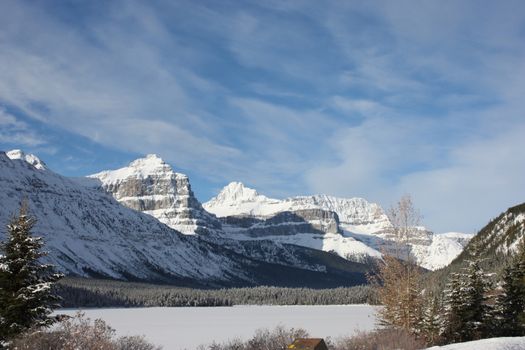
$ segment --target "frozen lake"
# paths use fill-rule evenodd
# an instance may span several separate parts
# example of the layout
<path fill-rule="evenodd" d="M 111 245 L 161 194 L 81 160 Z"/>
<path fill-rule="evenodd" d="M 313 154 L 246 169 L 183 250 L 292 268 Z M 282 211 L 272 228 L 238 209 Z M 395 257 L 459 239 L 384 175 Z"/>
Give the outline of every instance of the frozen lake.
<path fill-rule="evenodd" d="M 126 309 L 93 309 L 83 310 L 90 319 L 101 318 L 117 331 L 117 335 L 145 335 L 148 340 L 158 345 L 162 345 L 165 350 L 195 349 L 198 345 L 210 343 L 214 341 L 221 342 L 235 338 L 247 339 L 251 337 L 257 329 L 262 328 L 274 329 L 278 324 L 286 327 L 301 328 L 306 329 L 312 337 L 334 337 L 350 335 L 357 330 L 369 330 L 375 328 L 375 307 L 366 305 L 330 305 L 328 306 L 251 306 L 217 307 L 140 308 Z M 76 310 L 61 310 L 60 313 L 74 315 Z"/>

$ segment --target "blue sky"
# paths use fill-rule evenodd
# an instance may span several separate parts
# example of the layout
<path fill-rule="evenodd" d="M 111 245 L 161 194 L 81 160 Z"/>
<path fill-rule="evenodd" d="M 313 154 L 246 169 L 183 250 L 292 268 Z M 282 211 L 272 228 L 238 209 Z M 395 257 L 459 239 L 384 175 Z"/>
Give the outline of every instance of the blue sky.
<path fill-rule="evenodd" d="M 410 192 L 428 227 L 437 231 L 475 231 L 508 207 L 525 201 L 525 3 L 521 1 L 112 1 L 5 1 L 0 2 L 0 149 L 20 148 L 38 155 L 56 172 L 72 177 L 123 166 L 141 155 L 157 153 L 178 171 L 189 175 L 198 198 L 204 202 L 230 181 L 242 181 L 265 194 L 278 197 L 302 194 L 324 193 L 340 196 L 360 196 L 388 207 L 400 196 Z"/>

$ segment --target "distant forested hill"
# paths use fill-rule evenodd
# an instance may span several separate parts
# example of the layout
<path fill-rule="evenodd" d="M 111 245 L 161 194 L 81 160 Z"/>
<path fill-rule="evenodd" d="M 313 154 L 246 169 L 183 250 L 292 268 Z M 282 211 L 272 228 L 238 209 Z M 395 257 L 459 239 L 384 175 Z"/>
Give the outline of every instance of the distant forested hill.
<path fill-rule="evenodd" d="M 195 289 L 161 285 L 105 280 L 74 278 L 66 278 L 58 283 L 59 294 L 63 297 L 62 306 L 67 308 L 74 307 L 142 307 L 165 306 L 171 307 L 180 306 L 221 306 L 244 305 L 316 305 L 377 303 L 372 287 L 364 285 L 346 288 L 321 289 L 266 287 L 219 289 Z"/>
<path fill-rule="evenodd" d="M 474 245 L 478 245 L 482 253 L 482 266 L 486 272 L 492 272 L 495 281 L 500 276 L 504 268 L 509 261 L 516 249 L 518 244 L 525 235 L 525 202 L 516 206 L 510 208 L 491 221 L 474 236 L 459 256 L 453 260 L 451 264 L 440 270 L 435 271 L 429 274 L 429 279 L 432 285 L 437 288 L 442 289 L 448 277 L 451 273 L 458 272 L 466 266 L 467 261 L 472 254 Z"/>

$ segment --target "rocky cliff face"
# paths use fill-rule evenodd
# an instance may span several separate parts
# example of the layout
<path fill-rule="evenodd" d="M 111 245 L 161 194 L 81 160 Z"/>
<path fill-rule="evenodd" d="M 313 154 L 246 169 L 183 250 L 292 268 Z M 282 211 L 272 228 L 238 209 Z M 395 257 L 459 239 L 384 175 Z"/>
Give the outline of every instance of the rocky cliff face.
<path fill-rule="evenodd" d="M 186 175 L 174 172 L 172 168 L 156 155 L 148 155 L 147 157 L 135 160 L 126 167 L 116 170 L 104 171 L 90 176 L 90 178 L 98 180 L 101 187 L 121 203 L 130 208 L 150 215 L 169 226 L 186 234 L 203 234 L 220 228 L 220 222 L 212 215 L 205 211 L 192 192 L 189 180 Z"/>
<path fill-rule="evenodd" d="M 332 212 L 337 214 L 339 225 L 355 228 L 364 227 L 375 232 L 383 231 L 390 227 L 390 223 L 382 208 L 378 205 L 361 198 L 340 198 L 324 195 L 290 197 L 283 200 L 273 199 L 260 194 L 256 191 L 246 187 L 241 182 L 233 182 L 225 186 L 217 196 L 204 203 L 203 208 L 219 217 L 236 216 L 242 215 L 263 218 L 267 218 L 280 212 L 296 212 L 304 210 L 312 210 L 307 221 L 322 221 L 328 216 L 321 211 Z M 315 209 L 320 216 L 314 217 Z"/>
<path fill-rule="evenodd" d="M 263 235 L 263 226 L 268 228 L 266 235 L 273 235 L 277 232 L 301 233 L 340 233 L 338 212 L 306 200 L 297 202 L 294 197 L 284 200 L 272 199 L 258 193 L 254 190 L 246 187 L 241 182 L 233 182 L 228 185 L 215 197 L 203 205 L 206 210 L 222 218 L 233 217 L 255 218 L 259 219 L 254 228 Z M 246 227 L 248 219 L 241 223 L 241 219 L 222 220 L 231 222 L 237 220 L 241 226 Z"/>
<path fill-rule="evenodd" d="M 293 197 L 282 200 L 270 198 L 260 194 L 238 182 L 233 182 L 228 185 L 215 197 L 203 205 L 205 209 L 219 216 L 223 224 L 223 234 L 230 238 L 246 241 L 268 239 L 276 242 L 306 247 L 333 253 L 351 261 L 364 261 L 371 257 L 377 258 L 381 256 L 379 250 L 368 245 L 357 238 L 345 235 L 344 231 L 348 226 L 355 227 L 363 227 L 374 232 L 383 231 L 389 224 L 388 219 L 379 206 L 358 198 L 350 199 L 343 199 L 327 196 L 309 196 Z M 344 223 L 340 220 L 341 216 L 345 219 Z"/>
<path fill-rule="evenodd" d="M 346 259 L 354 261 L 365 261 L 368 257 L 378 258 L 383 250 L 397 251 L 398 247 L 391 230 L 392 226 L 384 210 L 377 204 L 369 202 L 361 198 L 340 198 L 324 195 L 290 197 L 282 200 L 269 198 L 237 182 L 233 182 L 228 185 L 215 197 L 203 205 L 208 211 L 220 217 L 225 231 L 231 238 L 244 240 L 253 239 L 259 240 L 265 237 L 274 241 L 298 245 L 335 253 Z M 459 254 L 472 235 L 462 234 L 449 234 L 437 235 L 423 227 L 418 227 L 408 246 L 403 248 L 408 251 L 418 264 L 426 268 L 435 269 L 443 267 Z"/>
<path fill-rule="evenodd" d="M 291 209 L 302 208 L 321 208 L 336 213 L 341 224 L 341 228 L 353 232 L 379 233 L 388 230 L 391 226 L 390 221 L 382 208 L 378 204 L 369 202 L 362 198 L 342 198 L 324 195 L 315 195 L 313 196 L 305 196 L 291 197 L 284 200 L 285 203 L 288 203 Z"/>
<path fill-rule="evenodd" d="M 381 225 L 385 228 L 389 227 L 390 223 L 384 211 L 378 204 L 369 202 L 362 198 L 341 198 L 324 195 L 315 195 L 311 196 L 300 196 L 288 198 L 283 201 L 289 203 L 291 208 L 301 208 L 316 207 L 335 212 L 338 216 L 341 223 L 348 225 Z"/>
<path fill-rule="evenodd" d="M 303 210 L 281 212 L 271 216 L 258 218 L 246 216 L 232 216 L 220 218 L 224 225 L 225 230 L 252 237 L 279 236 L 300 234 L 301 233 L 313 233 L 323 235 L 327 233 L 339 234 L 339 222 L 336 213 L 319 209 L 301 209 Z"/>

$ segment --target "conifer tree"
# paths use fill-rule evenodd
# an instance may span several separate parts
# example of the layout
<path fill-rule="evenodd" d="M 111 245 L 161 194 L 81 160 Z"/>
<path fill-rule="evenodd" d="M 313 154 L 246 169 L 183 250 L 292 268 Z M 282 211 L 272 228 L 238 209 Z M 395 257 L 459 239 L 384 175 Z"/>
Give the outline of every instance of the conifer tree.
<path fill-rule="evenodd" d="M 460 274 L 452 273 L 444 291 L 444 310 L 445 314 L 444 319 L 444 327 L 441 334 L 447 343 L 461 342 L 463 338 L 464 318 L 463 314 L 465 302 L 463 292 L 464 288 L 464 284 L 461 280 Z"/>
<path fill-rule="evenodd" d="M 488 281 L 490 277 L 482 269 L 480 263 L 480 248 L 475 243 L 472 247 L 471 257 L 468 261 L 468 267 L 464 269 L 462 273 L 452 275 L 445 291 L 445 306 L 446 314 L 445 318 L 446 326 L 443 332 L 443 337 L 449 342 L 461 342 L 480 339 L 490 336 L 490 318 L 492 314 L 492 310 L 487 301 L 487 293 L 489 289 Z"/>
<path fill-rule="evenodd" d="M 0 345 L 19 334 L 32 327 L 50 326 L 57 318 L 49 316 L 59 300 L 52 290 L 53 283 L 63 276 L 54 272 L 53 266 L 42 263 L 39 259 L 47 254 L 41 250 L 44 243 L 40 237 L 33 237 L 30 232 L 37 220 L 27 215 L 27 205 L 23 204 L 17 217 L 13 218 L 7 227 L 8 234 L 5 241 L 0 243 L 0 302 Z"/>
<path fill-rule="evenodd" d="M 525 240 L 518 247 L 518 251 L 510 265 L 505 268 L 503 276 L 502 287 L 502 293 L 497 297 L 495 309 L 497 334 L 501 336 L 525 336 Z"/>
<path fill-rule="evenodd" d="M 472 340 L 481 339 L 489 336 L 490 326 L 490 316 L 492 312 L 491 307 L 487 301 L 487 293 L 490 286 L 488 281 L 490 277 L 485 273 L 481 267 L 480 252 L 480 247 L 474 244 L 472 259 L 468 261 L 469 265 L 466 272 L 466 283 L 465 294 L 466 300 L 465 311 L 465 330 L 468 340 Z"/>
<path fill-rule="evenodd" d="M 425 306 L 424 304 L 421 320 L 419 327 L 419 333 L 425 340 L 428 345 L 435 345 L 439 343 L 440 337 L 443 327 L 443 320 L 441 316 L 442 312 L 441 305 L 440 301 L 437 296 L 431 295 L 427 296 Z"/>

